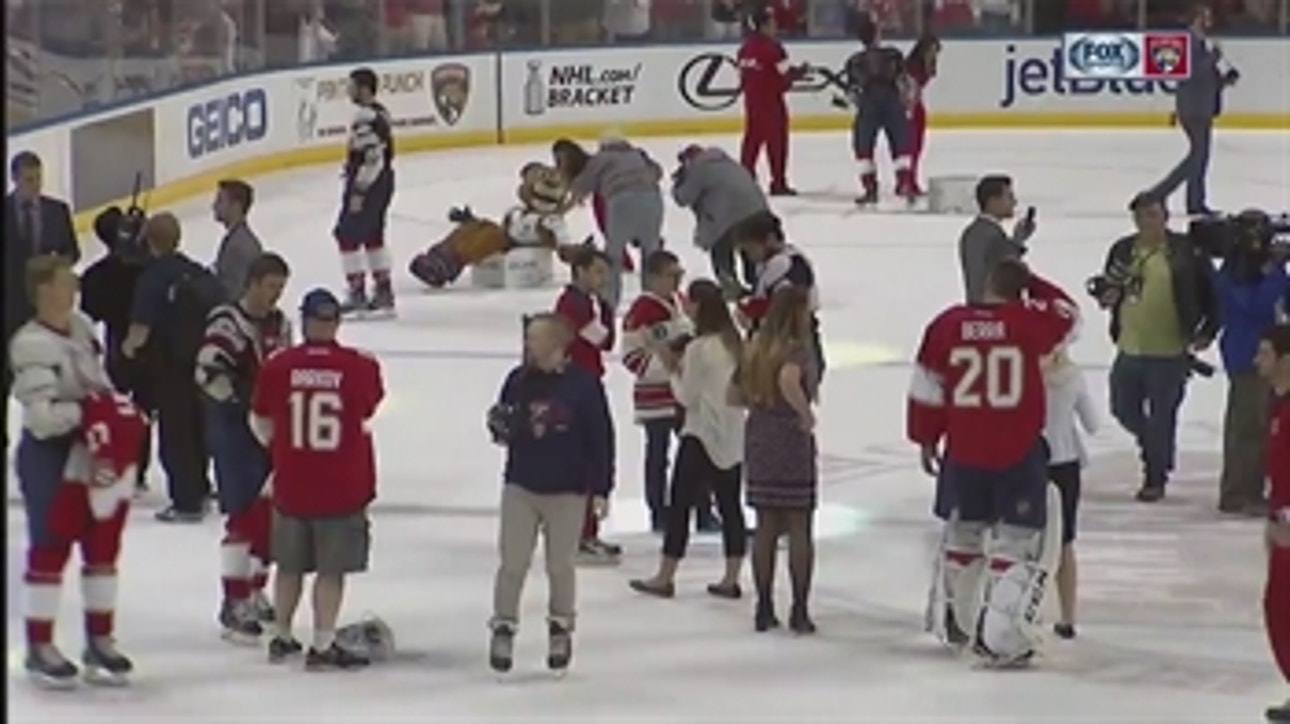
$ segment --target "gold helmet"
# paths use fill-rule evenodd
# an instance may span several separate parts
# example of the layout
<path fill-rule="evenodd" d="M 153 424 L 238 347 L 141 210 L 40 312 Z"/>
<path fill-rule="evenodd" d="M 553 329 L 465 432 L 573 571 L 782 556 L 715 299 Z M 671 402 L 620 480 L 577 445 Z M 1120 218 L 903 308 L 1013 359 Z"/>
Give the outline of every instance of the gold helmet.
<path fill-rule="evenodd" d="M 560 214 L 567 210 L 568 189 L 565 178 L 556 168 L 535 162 L 524 165 L 520 174 L 521 182 L 517 194 L 520 200 L 529 210 L 544 214 Z"/>

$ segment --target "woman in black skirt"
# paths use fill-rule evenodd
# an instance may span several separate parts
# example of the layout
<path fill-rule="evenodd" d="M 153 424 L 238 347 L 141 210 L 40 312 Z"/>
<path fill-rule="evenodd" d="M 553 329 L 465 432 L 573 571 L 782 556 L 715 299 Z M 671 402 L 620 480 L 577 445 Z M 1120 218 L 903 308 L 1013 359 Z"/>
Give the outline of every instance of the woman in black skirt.
<path fill-rule="evenodd" d="M 732 396 L 749 410 L 745 428 L 745 463 L 749 503 L 758 513 L 752 560 L 758 598 L 755 616 L 755 629 L 762 632 L 780 625 L 774 610 L 773 589 L 778 542 L 785 534 L 789 540 L 789 565 L 793 598 L 789 626 L 796 633 L 811 633 L 816 630 L 807 610 L 814 565 L 813 515 L 817 504 L 818 480 L 814 406 L 817 395 L 819 373 L 813 343 L 810 293 L 803 288 L 789 287 L 775 292 L 766 316 L 751 339 Z"/>
<path fill-rule="evenodd" d="M 739 576 L 747 546 L 747 534 L 740 497 L 744 448 L 744 410 L 730 404 L 728 391 L 742 354 L 741 334 L 733 321 L 720 286 L 710 280 L 696 280 L 687 291 L 687 311 L 694 324 L 695 336 L 678 359 L 675 351 L 658 353 L 672 371 L 672 390 L 684 413 L 680 447 L 674 468 L 662 555 L 657 573 L 652 578 L 630 581 L 633 590 L 661 597 L 673 597 L 676 570 L 686 551 L 691 514 L 698 504 L 706 505 L 709 489 L 714 494 L 720 516 L 726 564 L 724 578 L 706 588 L 711 595 L 731 599 L 740 598 Z"/>

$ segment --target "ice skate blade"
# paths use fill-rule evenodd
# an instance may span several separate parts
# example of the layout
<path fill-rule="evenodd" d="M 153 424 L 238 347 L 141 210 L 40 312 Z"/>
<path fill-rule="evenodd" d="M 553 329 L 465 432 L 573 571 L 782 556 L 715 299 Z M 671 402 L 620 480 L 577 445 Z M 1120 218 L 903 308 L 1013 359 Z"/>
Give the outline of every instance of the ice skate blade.
<path fill-rule="evenodd" d="M 220 638 L 224 641 L 233 645 L 241 647 L 258 647 L 260 644 L 260 637 L 225 629 L 221 631 Z"/>
<path fill-rule="evenodd" d="M 70 691 L 77 688 L 77 679 L 73 677 L 62 678 L 49 676 L 42 673 L 27 671 L 27 677 L 32 684 L 39 689 L 50 691 Z"/>
<path fill-rule="evenodd" d="M 114 673 L 98 667 L 87 667 L 83 673 L 83 678 L 86 683 L 93 686 L 109 688 L 120 688 L 128 686 L 130 682 L 128 674 L 124 674 Z"/>

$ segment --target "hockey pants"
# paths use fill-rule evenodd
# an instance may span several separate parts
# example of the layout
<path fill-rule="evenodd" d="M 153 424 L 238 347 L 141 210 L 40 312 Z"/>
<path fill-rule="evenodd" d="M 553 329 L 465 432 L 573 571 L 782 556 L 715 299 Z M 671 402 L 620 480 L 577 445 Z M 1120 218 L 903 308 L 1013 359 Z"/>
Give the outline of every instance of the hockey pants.
<path fill-rule="evenodd" d="M 755 109 L 747 109 L 745 113 L 745 127 L 741 147 L 741 163 L 755 178 L 757 163 L 763 149 L 765 150 L 771 174 L 771 187 L 775 189 L 788 187 L 786 175 L 788 152 L 789 117 L 786 105 L 781 101 L 776 105 Z"/>
<path fill-rule="evenodd" d="M 1290 684 L 1290 548 L 1280 547 L 1272 550 L 1269 557 L 1269 572 L 1264 601 L 1265 622 L 1273 654 L 1282 675 Z"/>
<path fill-rule="evenodd" d="M 911 122 L 899 100 L 894 100 L 862 105 L 856 114 L 853 125 L 853 149 L 857 159 L 872 159 L 878 136 L 880 132 L 886 136 L 893 158 L 899 159 L 911 155 Z"/>
<path fill-rule="evenodd" d="M 121 549 L 122 536 L 129 505 L 123 501 L 109 517 L 99 518 L 91 513 L 88 488 L 84 485 L 64 482 L 64 468 L 71 445 L 71 439 L 39 440 L 24 432 L 17 449 L 16 464 L 28 524 L 29 542 L 24 580 L 26 597 L 25 614 L 28 646 L 52 644 L 55 620 L 59 611 L 64 569 L 70 559 L 73 546 L 79 546 L 82 562 L 81 580 L 86 634 L 90 637 L 112 636 L 114 627 L 114 612 L 117 595 L 116 563 Z"/>
<path fill-rule="evenodd" d="M 365 271 L 370 273 L 378 285 L 388 288 L 392 261 L 385 241 L 386 221 L 394 190 L 393 172 L 387 171 L 382 177 L 367 190 L 361 209 L 351 210 L 348 189 L 342 201 L 342 208 L 334 229 L 334 234 L 340 250 L 342 269 L 351 293 L 361 293 L 364 288 Z"/>

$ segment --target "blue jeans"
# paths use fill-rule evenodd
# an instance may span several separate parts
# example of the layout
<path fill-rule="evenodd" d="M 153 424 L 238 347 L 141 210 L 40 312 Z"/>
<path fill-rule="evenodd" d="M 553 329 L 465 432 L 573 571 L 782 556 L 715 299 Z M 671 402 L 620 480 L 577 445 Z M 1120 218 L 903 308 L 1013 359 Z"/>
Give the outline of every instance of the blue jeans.
<path fill-rule="evenodd" d="M 1188 213 L 1197 213 L 1206 209 L 1206 178 L 1210 159 L 1213 128 L 1213 118 L 1180 117 L 1178 120 L 1188 140 L 1188 150 L 1185 156 L 1152 191 L 1162 198 L 1167 198 L 1181 185 L 1186 184 L 1186 209 Z"/>
<path fill-rule="evenodd" d="M 1172 357 L 1146 357 L 1120 353 L 1113 363 L 1109 380 L 1111 413 L 1125 430 L 1136 438 L 1144 468 L 1144 484 L 1148 487 L 1164 487 L 1174 467 L 1178 411 L 1185 396 L 1185 389 L 1192 363 L 1187 355 Z"/>

